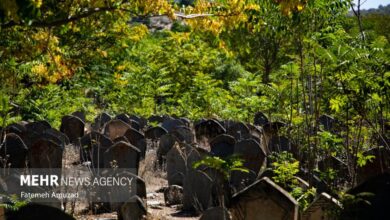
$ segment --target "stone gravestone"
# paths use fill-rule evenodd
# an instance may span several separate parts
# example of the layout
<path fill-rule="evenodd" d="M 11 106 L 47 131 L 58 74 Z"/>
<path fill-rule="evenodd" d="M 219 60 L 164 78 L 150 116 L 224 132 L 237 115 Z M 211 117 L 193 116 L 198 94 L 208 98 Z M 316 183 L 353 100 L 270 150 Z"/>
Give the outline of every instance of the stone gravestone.
<path fill-rule="evenodd" d="M 145 205 L 142 199 L 137 196 L 132 196 L 129 201 L 123 204 L 118 212 L 118 220 L 138 220 L 143 219 L 145 218 L 147 214 L 147 210 Z"/>
<path fill-rule="evenodd" d="M 147 198 L 146 187 L 144 180 L 138 176 L 131 172 L 126 170 L 120 170 L 119 172 L 115 174 L 115 177 L 121 178 L 125 177 L 131 179 L 131 188 L 128 188 L 128 186 L 124 186 L 110 187 L 108 189 L 114 197 L 121 200 L 125 198 L 130 198 L 133 196 L 137 196 L 144 200 Z M 102 172 L 108 172 L 101 175 L 105 176 L 104 175 L 112 176 L 111 170 L 106 170 Z M 119 195 L 114 195 L 115 193 Z"/>
<path fill-rule="evenodd" d="M 129 181 L 131 181 L 131 185 L 125 184 L 127 185 L 120 185 L 113 187 L 107 187 L 107 194 L 108 198 L 107 201 L 110 201 L 111 210 L 117 210 L 121 205 L 121 201 L 126 201 L 134 196 L 138 196 L 140 198 L 145 202 L 147 198 L 146 190 L 146 186 L 144 180 L 138 176 L 126 170 L 119 170 L 115 175 L 116 178 L 125 178 Z M 108 177 L 112 176 L 112 170 L 103 170 L 100 175 Z"/>
<path fill-rule="evenodd" d="M 142 130 L 147 124 L 147 120 L 145 118 L 134 115 L 130 115 L 129 118 L 132 120 L 136 121 L 138 123 L 139 127 L 139 129 L 137 130 Z"/>
<path fill-rule="evenodd" d="M 93 130 L 98 131 L 99 131 L 103 128 L 105 124 L 111 120 L 111 116 L 106 113 L 101 113 L 101 114 L 97 116 L 94 120 L 94 122 L 92 126 Z"/>
<path fill-rule="evenodd" d="M 159 139 L 161 136 L 167 133 L 168 133 L 167 130 L 159 126 L 155 126 L 157 127 L 153 127 L 146 130 L 145 134 L 145 138 L 155 140 Z"/>
<path fill-rule="evenodd" d="M 107 168 L 111 168 L 113 167 L 129 169 L 134 170 L 134 174 L 138 174 L 139 163 L 140 157 L 140 152 L 137 148 L 132 145 L 128 143 L 122 142 L 116 142 L 112 147 L 108 148 L 104 154 L 104 167 Z"/>
<path fill-rule="evenodd" d="M 136 145 L 140 140 L 145 139 L 144 135 L 137 130 L 133 128 L 129 128 L 131 129 L 128 129 L 124 135 L 128 139 L 131 144 Z"/>
<path fill-rule="evenodd" d="M 248 124 L 247 125 L 250 131 L 250 134 L 251 138 L 252 138 L 259 142 L 259 143 L 263 142 L 263 133 L 262 128 L 256 125 Z"/>
<path fill-rule="evenodd" d="M 191 129 L 187 127 L 183 126 L 179 126 L 174 129 L 174 130 L 170 132 L 172 135 L 176 137 L 179 142 L 182 142 L 190 144 L 194 142 L 194 136 Z"/>
<path fill-rule="evenodd" d="M 53 141 L 42 138 L 41 138 L 34 143 L 29 150 L 28 154 L 29 164 L 31 168 L 62 168 L 62 161 L 63 149 Z"/>
<path fill-rule="evenodd" d="M 161 123 L 162 123 L 164 119 L 163 118 L 162 116 L 154 115 L 153 115 L 148 118 L 148 122 L 153 123 L 158 123 L 156 124 Z"/>
<path fill-rule="evenodd" d="M 236 121 L 230 120 L 224 120 L 221 122 L 221 126 L 222 124 L 224 128 L 228 131 L 229 128 L 236 124 Z"/>
<path fill-rule="evenodd" d="M 126 136 L 122 136 L 115 138 L 113 141 L 114 143 L 124 141 L 122 142 L 130 143 Z"/>
<path fill-rule="evenodd" d="M 199 139 L 203 136 L 207 137 L 208 138 L 213 138 L 221 134 L 222 134 L 226 133 L 226 129 L 216 120 L 214 119 L 210 119 L 208 120 L 202 121 L 199 123 L 195 125 L 195 131 L 197 139 Z"/>
<path fill-rule="evenodd" d="M 223 207 L 221 206 L 228 207 L 229 203 L 232 197 L 232 186 L 230 183 L 223 174 L 215 169 L 207 167 L 199 167 L 198 170 L 200 170 L 207 174 L 212 180 L 213 181 L 212 188 L 212 192 L 211 194 L 212 198 L 212 202 L 211 206 L 218 206 Z M 221 195 L 223 195 L 224 200 L 222 202 L 221 199 Z"/>
<path fill-rule="evenodd" d="M 181 120 L 184 124 L 186 127 L 190 127 L 191 125 L 191 120 L 185 117 L 180 117 L 179 120 Z"/>
<path fill-rule="evenodd" d="M 44 130 L 51 128 L 51 126 L 47 121 L 43 120 L 42 121 L 32 122 L 29 123 L 25 125 L 26 129 L 29 131 L 34 131 L 38 133 L 43 133 Z"/>
<path fill-rule="evenodd" d="M 162 165 L 166 160 L 167 153 L 168 153 L 171 148 L 175 145 L 176 141 L 174 137 L 170 134 L 165 134 L 160 137 L 159 145 L 157 151 L 157 158 L 160 165 Z"/>
<path fill-rule="evenodd" d="M 232 136 L 237 140 L 240 140 L 250 138 L 250 131 L 248 127 L 244 123 L 240 122 L 234 122 L 227 130 L 227 134 L 231 135 Z"/>
<path fill-rule="evenodd" d="M 70 141 L 68 137 L 63 133 L 53 128 L 49 128 L 51 129 L 46 129 L 43 133 L 44 135 L 48 135 L 52 136 L 56 138 L 60 141 L 62 147 L 64 148 L 65 146 L 70 144 Z"/>
<path fill-rule="evenodd" d="M 82 137 L 84 134 L 84 129 L 85 125 L 83 121 L 77 117 L 73 116 L 64 116 L 62 119 L 61 128 L 60 126 L 60 131 L 64 133 L 69 139 L 72 144 L 76 145 L 79 143 L 78 139 Z"/>
<path fill-rule="evenodd" d="M 302 220 L 331 220 L 336 219 L 338 218 L 334 215 L 338 212 L 337 211 L 341 210 L 341 204 L 338 200 L 326 193 L 320 193 L 314 200 L 304 211 L 302 214 Z"/>
<path fill-rule="evenodd" d="M 267 154 L 271 153 L 269 144 L 271 139 L 274 137 L 277 137 L 279 132 L 282 128 L 286 126 L 286 124 L 282 122 L 278 122 L 278 121 L 276 122 L 271 122 L 263 126 L 265 147 L 266 145 L 267 147 Z"/>
<path fill-rule="evenodd" d="M 209 208 L 212 202 L 211 194 L 212 190 L 212 179 L 208 175 L 201 171 L 192 169 L 189 169 L 185 176 L 183 190 L 184 194 L 183 209 L 190 211 L 201 211 L 205 210 Z"/>
<path fill-rule="evenodd" d="M 341 214 L 340 219 L 346 220 L 350 220 L 383 219 L 390 219 L 389 205 L 390 203 L 390 173 L 385 173 L 371 178 L 359 185 L 354 188 L 346 192 L 349 194 L 355 196 L 357 201 L 353 203 L 348 204 L 344 204 L 344 208 Z"/>
<path fill-rule="evenodd" d="M 86 117 L 84 113 L 85 112 L 78 111 L 74 112 L 70 115 L 78 117 L 82 121 L 85 123 L 86 121 Z"/>
<path fill-rule="evenodd" d="M 31 122 L 25 125 L 26 131 L 27 134 L 25 139 L 24 140 L 28 148 L 37 140 L 39 139 L 39 135 L 41 135 L 46 129 L 50 129 L 51 128 L 50 124 L 46 121 L 39 121 L 37 122 Z"/>
<path fill-rule="evenodd" d="M 259 112 L 255 114 L 254 119 L 254 125 L 263 126 L 267 124 L 268 122 L 269 124 L 269 121 L 265 114 L 261 112 Z"/>
<path fill-rule="evenodd" d="M 4 142 L 0 144 L 0 155 L 2 159 L 1 161 L 2 165 L 3 168 L 7 167 L 14 168 L 22 168 L 26 167 L 26 158 L 28 149 L 27 147 L 19 136 L 13 133 L 8 133 L 10 134 L 6 134 Z M 5 162 L 7 164 L 2 164 Z"/>
<path fill-rule="evenodd" d="M 27 130 L 24 124 L 20 123 L 14 123 L 9 125 L 5 128 L 5 132 L 6 134 L 11 133 L 17 134 L 25 143 L 26 141 L 27 135 Z M 2 131 L 1 127 L 0 129 L 0 133 Z M 24 144 L 28 145 L 26 143 Z"/>
<path fill-rule="evenodd" d="M 261 168 L 266 166 L 266 154 L 264 150 L 258 142 L 253 139 L 247 139 L 236 143 L 234 150 L 234 154 L 238 156 L 241 159 L 243 159 L 243 166 L 248 169 L 248 173 L 237 171 L 232 172 L 231 177 L 231 182 L 237 191 L 238 190 L 242 189 L 251 184 L 258 178 Z"/>
<path fill-rule="evenodd" d="M 121 120 L 127 124 L 130 125 L 130 121 L 131 123 L 129 116 L 127 114 L 123 113 L 122 114 L 118 114 L 116 117 L 115 115 L 115 119 Z"/>
<path fill-rule="evenodd" d="M 268 146 L 270 152 L 281 152 L 286 151 L 292 153 L 293 153 L 293 149 L 292 144 L 288 138 L 284 136 L 273 136 L 270 140 Z"/>
<path fill-rule="evenodd" d="M 169 132 L 171 132 L 175 130 L 177 128 L 175 127 L 184 126 L 184 124 L 181 120 L 177 119 L 168 119 L 163 121 L 161 126 L 166 130 Z"/>
<path fill-rule="evenodd" d="M 116 139 L 117 137 L 124 136 L 127 130 L 131 128 L 130 125 L 129 125 L 123 121 L 118 119 L 113 119 L 105 124 L 104 128 L 103 133 L 112 140 Z"/>
<path fill-rule="evenodd" d="M 230 214 L 229 213 L 227 209 L 222 207 L 212 207 L 203 212 L 202 217 L 201 215 L 200 220 L 231 220 Z"/>
<path fill-rule="evenodd" d="M 141 153 L 141 158 L 144 158 L 146 153 L 146 141 L 144 135 L 142 134 L 138 131 L 135 129 L 131 128 L 129 129 L 128 129 L 124 135 L 129 141 L 131 144 L 139 149 Z"/>
<path fill-rule="evenodd" d="M 167 175 L 168 185 L 178 185 L 183 186 L 183 179 L 186 173 L 186 162 L 184 156 L 185 156 L 177 143 L 176 145 L 171 148 L 167 154 L 166 159 L 167 166 L 166 171 L 167 169 Z"/>
<path fill-rule="evenodd" d="M 260 180 L 258 180 L 254 183 L 233 196 L 231 207 L 231 210 L 233 219 L 258 220 L 282 220 L 280 219 L 298 220 L 298 202 L 287 192 L 272 181 L 267 177 L 265 177 Z"/>
<path fill-rule="evenodd" d="M 136 130 L 140 131 L 141 129 L 140 125 L 137 121 L 130 119 L 129 125 Z"/>
<path fill-rule="evenodd" d="M 56 135 L 49 133 L 43 133 L 38 136 L 38 139 L 44 139 L 49 140 L 53 142 L 59 146 L 60 146 L 62 150 L 63 149 L 65 148 L 65 145 L 61 139 Z"/>
<path fill-rule="evenodd" d="M 182 152 L 184 153 L 184 157 L 187 169 L 186 169 L 187 171 L 193 169 L 193 164 L 198 161 L 199 161 L 206 156 L 208 156 L 208 154 L 204 154 L 201 152 L 201 148 L 195 148 L 188 144 L 182 143 L 181 146 Z"/>
<path fill-rule="evenodd" d="M 113 142 L 106 136 L 100 133 L 93 131 L 92 132 L 87 134 L 81 138 L 80 143 L 81 147 L 80 148 L 80 161 L 83 162 L 87 161 L 91 161 L 92 163 L 93 168 L 103 168 L 104 166 L 104 153 L 107 149 L 113 145 Z"/>
<path fill-rule="evenodd" d="M 127 124 L 131 127 L 136 130 L 140 130 L 140 126 L 138 122 L 129 118 L 130 117 L 126 114 L 120 114 L 116 116 L 115 119 L 121 120 Z"/>
<path fill-rule="evenodd" d="M 210 150 L 211 155 L 220 157 L 221 158 L 225 158 L 232 155 L 234 152 L 234 146 L 236 142 L 234 138 L 234 137 L 231 136 L 226 134 L 221 134 L 213 139 L 210 143 L 211 152 Z"/>
<path fill-rule="evenodd" d="M 336 122 L 334 118 L 328 115 L 321 115 L 319 118 L 319 124 L 323 126 L 324 130 L 328 131 L 332 131 L 334 128 Z"/>

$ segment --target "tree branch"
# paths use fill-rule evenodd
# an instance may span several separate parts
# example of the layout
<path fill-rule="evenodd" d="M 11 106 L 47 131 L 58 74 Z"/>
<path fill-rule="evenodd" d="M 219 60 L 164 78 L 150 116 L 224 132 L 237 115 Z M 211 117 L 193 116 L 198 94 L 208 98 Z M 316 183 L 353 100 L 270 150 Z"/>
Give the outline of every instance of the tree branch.
<path fill-rule="evenodd" d="M 201 17 L 207 17 L 214 16 L 214 14 L 188 14 L 188 15 L 180 13 L 175 13 L 175 16 L 183 19 L 191 19 Z"/>
<path fill-rule="evenodd" d="M 12 27 L 17 26 L 21 26 L 42 27 L 49 27 L 58 26 L 79 20 L 83 18 L 85 18 L 97 13 L 110 11 L 119 10 L 121 10 L 119 8 L 111 7 L 102 7 L 100 8 L 92 8 L 84 9 L 84 12 L 80 14 L 73 16 L 69 16 L 69 17 L 56 20 L 52 21 L 34 21 L 30 24 L 26 24 L 25 22 L 19 22 L 11 21 L 7 23 L 1 24 L 1 29 L 11 28 Z"/>

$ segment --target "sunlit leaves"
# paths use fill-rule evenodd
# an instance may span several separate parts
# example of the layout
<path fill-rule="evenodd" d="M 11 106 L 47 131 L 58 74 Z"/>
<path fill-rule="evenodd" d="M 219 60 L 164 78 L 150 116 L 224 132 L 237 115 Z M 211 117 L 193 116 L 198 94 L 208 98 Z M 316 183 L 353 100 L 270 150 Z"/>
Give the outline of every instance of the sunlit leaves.
<path fill-rule="evenodd" d="M 218 157 L 212 156 L 214 157 L 208 156 L 203 159 L 199 161 L 193 162 L 195 163 L 191 166 L 196 169 L 201 166 L 203 165 L 210 168 L 215 170 L 223 175 L 225 179 L 229 179 L 232 171 L 238 171 L 243 172 L 248 174 L 249 170 L 243 166 L 243 162 L 245 161 L 236 156 L 232 156 L 228 158 L 225 160 Z"/>
<path fill-rule="evenodd" d="M 307 0 L 275 0 L 279 5 L 280 3 L 281 10 L 285 15 L 289 15 L 293 12 L 295 11 L 298 12 L 302 11 L 307 3 Z"/>
<path fill-rule="evenodd" d="M 336 113 L 341 111 L 342 109 L 346 104 L 346 97 L 342 96 L 338 96 L 329 100 L 330 108 L 331 109 L 336 112 Z"/>

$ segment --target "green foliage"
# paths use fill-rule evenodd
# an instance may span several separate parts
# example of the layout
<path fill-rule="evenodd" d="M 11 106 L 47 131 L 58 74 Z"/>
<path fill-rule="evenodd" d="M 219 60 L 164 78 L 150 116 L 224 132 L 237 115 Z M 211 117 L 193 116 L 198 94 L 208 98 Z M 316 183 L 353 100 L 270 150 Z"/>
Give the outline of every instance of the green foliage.
<path fill-rule="evenodd" d="M 247 173 L 250 171 L 244 167 L 243 166 L 243 160 L 239 158 L 236 156 L 232 156 L 224 160 L 218 157 L 212 156 L 208 156 L 203 159 L 199 161 L 196 162 L 192 165 L 194 169 L 196 169 L 201 166 L 203 165 L 213 169 L 221 173 L 226 178 L 224 179 L 229 179 L 230 177 L 230 173 L 233 171 L 238 171 Z"/>
<path fill-rule="evenodd" d="M 23 120 L 47 120 L 51 123 L 53 127 L 59 128 L 62 116 L 69 114 L 75 111 L 80 110 L 92 115 L 96 115 L 97 113 L 91 104 L 91 100 L 82 96 L 80 88 L 73 88 L 69 90 L 57 85 L 49 85 L 43 88 L 36 87 L 29 89 L 23 89 L 15 101 L 22 106 L 21 111 L 23 116 Z"/>
<path fill-rule="evenodd" d="M 362 204 L 366 206 L 370 206 L 371 204 L 369 201 L 370 198 L 376 195 L 372 194 L 374 193 L 366 192 L 362 192 L 355 195 L 347 194 L 348 193 L 341 194 L 341 198 L 340 200 L 343 206 L 347 213 L 351 213 L 358 212 L 357 207 L 362 207 Z"/>
<path fill-rule="evenodd" d="M 299 171 L 299 161 L 293 158 L 292 154 L 284 151 L 276 155 L 276 153 L 270 156 L 270 158 L 272 161 L 271 165 L 271 169 L 274 175 L 272 178 L 277 184 L 281 186 L 285 189 L 288 190 L 291 195 L 299 202 L 299 206 L 302 211 L 311 203 L 314 198 L 316 194 L 316 189 L 312 187 L 312 188 L 305 190 L 301 187 L 296 175 Z"/>
<path fill-rule="evenodd" d="M 0 206 L 3 206 L 6 210 L 11 211 L 16 211 L 22 207 L 27 205 L 30 201 L 28 200 L 23 200 L 19 199 L 17 195 L 12 195 L 10 196 L 6 195 L 2 195 L 3 199 L 3 201 L 7 201 L 7 203 L 0 204 Z"/>
<path fill-rule="evenodd" d="M 320 131 L 319 133 L 318 131 L 319 142 L 321 147 L 321 151 L 323 151 L 321 155 L 326 156 L 335 156 L 340 155 L 340 154 L 342 150 L 343 139 L 332 133 L 327 131 Z"/>
<path fill-rule="evenodd" d="M 311 203 L 315 197 L 316 195 L 316 189 L 313 187 L 309 188 L 311 189 L 304 190 L 300 187 L 296 187 L 289 193 L 295 198 L 296 198 L 299 203 L 299 206 L 300 210 L 305 210 Z"/>
<path fill-rule="evenodd" d="M 278 154 L 275 154 L 271 156 L 271 160 L 274 162 L 271 163 L 272 169 L 272 170 L 275 175 L 273 178 L 274 181 L 280 185 L 285 188 L 293 188 L 298 185 L 298 181 L 295 177 L 295 176 L 299 171 L 299 161 L 295 160 L 292 155 L 292 154 L 284 151 Z"/>
<path fill-rule="evenodd" d="M 12 112 L 10 111 L 13 109 L 11 109 L 9 96 L 8 96 L 0 91 L 0 126 L 4 127 L 15 122 L 20 121 L 20 117 L 16 116 L 13 116 Z"/>
<path fill-rule="evenodd" d="M 375 157 L 374 155 L 365 155 L 361 152 L 358 152 L 357 155 L 357 164 L 359 167 L 363 167 L 368 163 L 372 162 Z"/>

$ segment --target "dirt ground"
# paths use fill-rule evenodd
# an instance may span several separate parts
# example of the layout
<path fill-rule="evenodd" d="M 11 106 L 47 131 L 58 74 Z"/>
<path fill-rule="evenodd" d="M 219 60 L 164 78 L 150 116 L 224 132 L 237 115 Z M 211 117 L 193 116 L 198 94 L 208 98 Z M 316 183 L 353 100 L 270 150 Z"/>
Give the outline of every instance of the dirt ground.
<path fill-rule="evenodd" d="M 172 206 L 170 207 L 165 205 L 163 193 L 161 189 L 167 186 L 166 172 L 163 170 L 155 168 L 156 154 L 154 150 L 151 150 L 146 153 L 145 159 L 140 162 L 139 175 L 146 182 L 147 196 L 147 206 L 148 214 L 145 219 L 152 220 L 184 220 L 197 219 L 200 217 L 189 216 L 188 214 L 180 212 L 180 206 Z M 71 210 L 70 204 L 67 204 L 67 212 L 72 213 L 75 218 L 79 220 L 114 220 L 118 218 L 116 212 L 99 214 L 94 215 L 91 211 L 88 211 L 88 204 L 84 203 L 75 203 L 73 213 Z M 78 166 L 79 156 L 78 150 L 72 147 L 68 147 L 65 151 L 64 156 L 63 167 L 71 168 L 75 168 Z"/>

